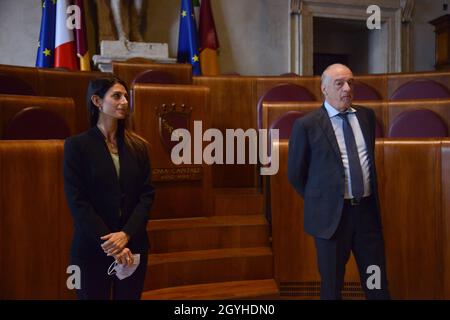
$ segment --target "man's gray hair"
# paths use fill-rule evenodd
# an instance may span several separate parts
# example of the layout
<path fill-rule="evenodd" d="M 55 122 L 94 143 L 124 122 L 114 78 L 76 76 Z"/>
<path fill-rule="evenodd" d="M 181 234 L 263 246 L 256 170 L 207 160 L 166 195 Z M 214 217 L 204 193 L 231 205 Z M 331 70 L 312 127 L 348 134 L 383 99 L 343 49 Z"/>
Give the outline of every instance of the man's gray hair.
<path fill-rule="evenodd" d="M 323 72 L 321 76 L 321 85 L 327 85 L 329 80 L 328 72 L 331 68 L 338 67 L 336 66 L 344 67 L 350 70 L 346 65 L 340 63 L 336 63 L 328 66 Z"/>
<path fill-rule="evenodd" d="M 329 79 L 328 74 L 327 76 L 326 72 L 328 68 L 325 70 L 324 71 L 321 76 L 321 85 L 326 85 L 329 83 L 327 83 Z"/>

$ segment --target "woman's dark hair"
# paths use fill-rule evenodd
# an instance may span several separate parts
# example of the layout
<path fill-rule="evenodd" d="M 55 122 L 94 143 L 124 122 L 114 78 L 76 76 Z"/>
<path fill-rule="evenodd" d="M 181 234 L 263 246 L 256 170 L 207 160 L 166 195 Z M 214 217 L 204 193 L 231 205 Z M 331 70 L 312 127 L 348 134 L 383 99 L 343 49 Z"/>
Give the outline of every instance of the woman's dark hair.
<path fill-rule="evenodd" d="M 95 95 L 103 99 L 107 91 L 116 84 L 122 84 L 128 93 L 129 91 L 127 86 L 124 81 L 114 76 L 107 76 L 105 77 L 97 78 L 90 81 L 87 90 L 87 103 L 90 126 L 92 127 L 96 126 L 99 118 L 99 109 L 92 101 L 92 96 Z M 132 131 L 132 122 L 130 116 L 125 119 L 118 120 L 117 137 L 118 141 L 123 139 L 124 142 L 134 156 L 141 160 L 147 158 L 147 148 L 148 142 L 143 138 Z"/>

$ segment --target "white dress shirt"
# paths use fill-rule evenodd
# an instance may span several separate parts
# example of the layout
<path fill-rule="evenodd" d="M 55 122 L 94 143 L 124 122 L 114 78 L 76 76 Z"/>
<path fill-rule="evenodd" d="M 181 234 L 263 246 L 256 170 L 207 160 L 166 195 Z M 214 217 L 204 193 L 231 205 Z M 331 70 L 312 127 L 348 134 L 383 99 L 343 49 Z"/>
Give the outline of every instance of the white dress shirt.
<path fill-rule="evenodd" d="M 369 155 L 360 125 L 356 113 L 358 111 L 351 107 L 346 110 L 348 114 L 347 116 L 355 137 L 358 153 L 362 170 L 364 185 L 364 197 L 371 195 L 370 184 L 370 164 Z M 344 198 L 349 199 L 353 198 L 352 187 L 350 181 L 350 172 L 346 146 L 345 143 L 343 128 L 343 120 L 338 115 L 339 111 L 325 101 L 324 104 L 333 127 L 335 134 L 338 143 L 345 172 L 345 191 Z"/>

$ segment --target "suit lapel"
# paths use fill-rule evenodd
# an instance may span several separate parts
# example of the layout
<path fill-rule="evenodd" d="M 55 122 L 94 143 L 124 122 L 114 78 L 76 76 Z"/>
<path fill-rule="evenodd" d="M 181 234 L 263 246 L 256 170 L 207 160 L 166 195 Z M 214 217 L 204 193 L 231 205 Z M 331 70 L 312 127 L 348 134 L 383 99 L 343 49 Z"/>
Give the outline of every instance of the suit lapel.
<path fill-rule="evenodd" d="M 320 125 L 326 136 L 336 156 L 342 164 L 342 160 L 340 151 L 339 147 L 334 130 L 332 126 L 331 121 L 326 110 L 324 106 L 322 105 L 319 115 L 319 121 Z"/>
<path fill-rule="evenodd" d="M 125 169 L 127 168 L 128 160 L 128 155 L 127 150 L 125 146 L 125 144 L 122 138 L 118 138 L 118 143 L 119 159 L 120 163 L 119 174 L 119 179 L 118 179 L 121 189 L 123 190 L 124 185 L 125 181 L 124 180 L 127 175 L 126 176 Z"/>

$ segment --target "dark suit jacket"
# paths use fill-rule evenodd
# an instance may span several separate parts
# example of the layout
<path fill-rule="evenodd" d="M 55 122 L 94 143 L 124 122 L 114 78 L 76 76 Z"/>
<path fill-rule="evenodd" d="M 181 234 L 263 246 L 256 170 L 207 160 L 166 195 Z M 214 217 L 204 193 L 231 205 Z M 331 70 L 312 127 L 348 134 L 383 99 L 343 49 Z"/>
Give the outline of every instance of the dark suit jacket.
<path fill-rule="evenodd" d="M 134 158 L 124 143 L 122 138 L 118 137 L 118 147 L 120 162 L 120 179 L 118 179 L 114 165 L 103 135 L 96 126 L 83 133 L 66 139 L 64 149 L 64 184 L 66 197 L 74 220 L 74 234 L 71 252 L 73 257 L 85 258 L 101 255 L 105 255 L 100 245 L 104 242 L 99 238 L 111 232 L 123 231 L 131 237 L 127 246 L 133 252 L 145 252 L 148 248 L 148 241 L 146 228 L 149 217 L 149 211 L 154 199 L 154 189 L 151 183 L 151 173 L 149 159 L 141 160 Z"/>
<path fill-rule="evenodd" d="M 345 176 L 343 164 L 337 140 L 328 114 L 324 106 L 297 120 L 294 124 L 289 143 L 288 166 L 288 177 L 290 182 L 296 190 L 304 199 L 304 227 L 306 232 L 313 236 L 326 239 L 331 238 L 335 232 L 340 221 L 344 202 Z M 371 165 L 370 178 L 372 194 L 376 198 L 378 220 L 380 215 L 377 186 L 374 151 L 375 147 L 375 126 L 376 122 L 373 110 L 359 106 L 351 106 L 357 110 L 356 115 L 362 130 L 368 151 Z"/>

